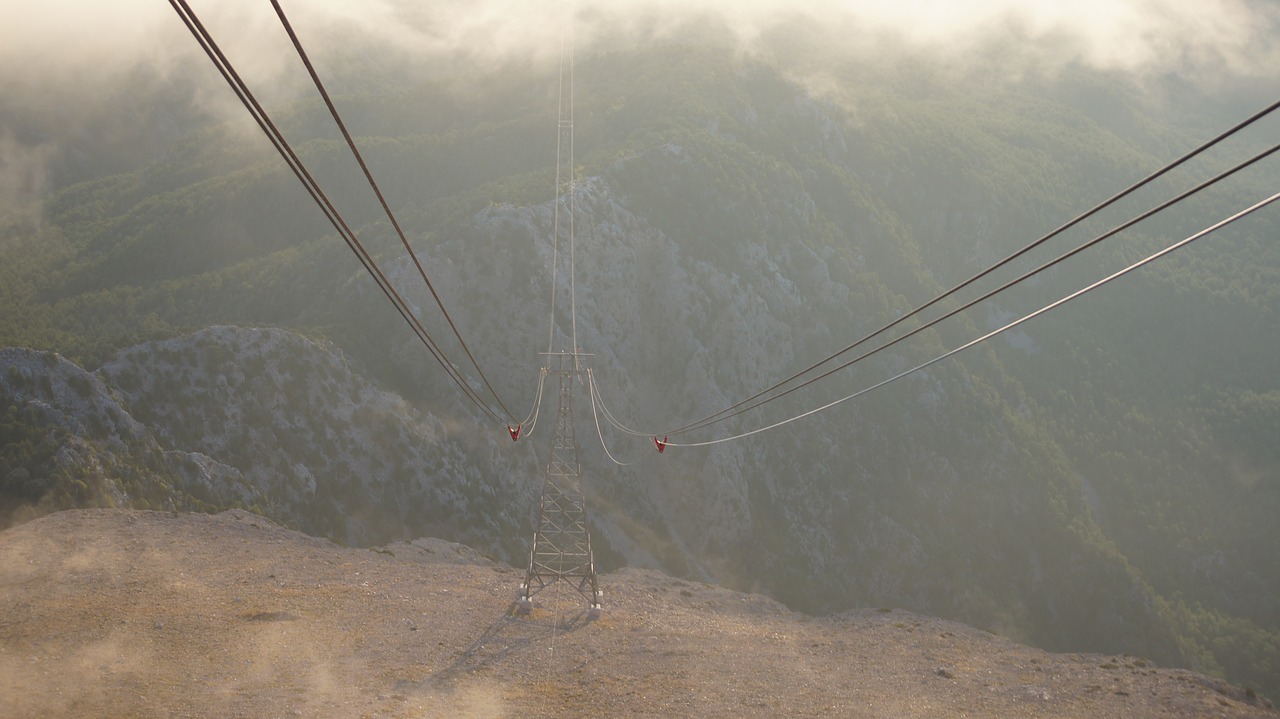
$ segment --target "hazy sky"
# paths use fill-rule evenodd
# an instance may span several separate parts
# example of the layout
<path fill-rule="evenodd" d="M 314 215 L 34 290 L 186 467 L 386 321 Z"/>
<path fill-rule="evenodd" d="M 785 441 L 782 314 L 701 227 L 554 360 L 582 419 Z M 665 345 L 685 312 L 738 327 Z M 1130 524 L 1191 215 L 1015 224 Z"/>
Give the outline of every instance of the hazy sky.
<path fill-rule="evenodd" d="M 835 42 L 863 52 L 878 39 L 891 39 L 926 53 L 946 55 L 950 64 L 1003 62 L 1009 71 L 1073 62 L 1149 75 L 1174 73 L 1208 83 L 1223 81 L 1276 84 L 1280 66 L 1280 3 L 1276 0 L 603 0 L 597 3 L 535 0 L 282 0 L 283 6 L 319 64 L 340 39 L 366 34 L 403 52 L 476 61 L 551 58 L 556 55 L 561 21 L 576 7 L 576 37 L 581 48 L 608 31 L 611 43 L 629 37 L 639 42 L 694 19 L 722 17 L 748 50 L 753 40 L 781 22 L 799 17 L 820 20 Z M 48 142 L 21 136 L 10 124 L 19 116 L 27 126 L 46 124 L 54 137 L 74 133 L 79 118 L 92 116 L 95 108 L 124 101 L 115 81 L 144 68 L 162 78 L 185 59 L 205 64 L 209 74 L 205 100 L 232 113 L 240 110 L 170 5 L 162 0 L 0 0 L 0 177 L 0 212 L 39 192 L 48 158 L 58 150 Z M 268 80 L 304 89 L 308 82 L 267 0 L 188 0 L 253 88 Z M 976 53 L 994 39 L 1017 48 L 1013 53 Z"/>
<path fill-rule="evenodd" d="M 961 52 L 991 36 L 1016 34 L 1031 43 L 1050 44 L 1091 63 L 1134 70 L 1178 68 L 1188 70 L 1222 69 L 1236 74 L 1276 71 L 1280 4 L 1270 0 L 610 0 L 594 3 L 577 0 L 578 13 L 614 30 L 678 23 L 702 14 L 726 17 L 746 41 L 779 20 L 797 15 L 823 18 L 824 24 L 891 33 L 933 50 Z M 103 73 L 138 61 L 162 62 L 197 49 L 170 6 L 161 0 L 46 0 L 42 2 L 0 0 L 5 21 L 0 29 L 0 65 L 7 74 L 17 68 L 33 79 L 60 72 Z M 283 5 L 301 32 L 316 37 L 335 24 L 361 32 L 375 32 L 406 48 L 485 55 L 535 52 L 552 44 L 558 20 L 573 2 L 539 0 L 283 0 Z M 258 58 L 280 57 L 289 49 L 267 0 L 191 0 L 192 6 L 224 43 Z M 593 29 L 585 24 L 578 29 L 588 43 Z"/>

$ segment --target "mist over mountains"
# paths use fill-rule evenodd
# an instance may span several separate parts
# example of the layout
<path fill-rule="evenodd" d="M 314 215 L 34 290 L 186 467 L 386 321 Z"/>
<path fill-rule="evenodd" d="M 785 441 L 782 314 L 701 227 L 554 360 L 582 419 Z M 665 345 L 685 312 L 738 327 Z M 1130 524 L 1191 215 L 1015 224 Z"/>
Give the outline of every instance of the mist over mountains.
<path fill-rule="evenodd" d="M 958 620 L 1052 649 L 1128 652 L 1280 692 L 1280 539 L 1273 520 L 1280 507 L 1280 387 L 1280 252 L 1275 211 L 1267 211 L 993 341 L 832 410 L 741 441 L 664 453 L 604 426 L 605 456 L 584 402 L 577 420 L 602 565 L 641 565 L 770 595 L 806 612 L 893 605 Z M 17 147 L 45 147 L 11 205 L 0 244 L 1 347 L 0 379 L 5 509 L 32 512 L 104 504 L 204 510 L 248 506 L 289 525 L 356 545 L 438 535 L 520 564 L 545 458 L 546 433 L 513 444 L 461 399 L 264 142 L 229 113 L 208 111 L 208 67 L 181 60 L 171 72 L 132 72 L 117 106 L 100 106 L 81 135 L 38 122 L 37 107 L 5 102 L 0 119 Z M 1173 74 L 1121 72 L 1116 62 L 961 68 L 912 52 L 902 37 L 871 52 L 835 52 L 828 28 L 795 18 L 750 32 L 706 18 L 679 28 L 653 28 L 644 42 L 593 44 L 585 32 L 576 75 L 578 332 L 611 412 L 638 428 L 678 426 L 731 403 L 831 353 L 989 265 L 1274 99 L 1276 82 L 1243 72 L 1214 89 Z M 499 56 L 445 66 L 423 64 L 409 50 L 349 44 L 327 55 L 340 108 L 456 321 L 499 392 L 521 411 L 532 403 L 547 328 L 557 79 L 552 63 Z M 874 384 L 1062 296 L 1274 192 L 1280 173 L 1272 160 L 936 328 L 700 438 L 708 439 L 764 426 Z M 442 323 L 316 98 L 288 92 L 271 110 L 339 207 L 433 329 Z M 1277 140 L 1273 118 L 1016 265 L 1022 272 Z"/>

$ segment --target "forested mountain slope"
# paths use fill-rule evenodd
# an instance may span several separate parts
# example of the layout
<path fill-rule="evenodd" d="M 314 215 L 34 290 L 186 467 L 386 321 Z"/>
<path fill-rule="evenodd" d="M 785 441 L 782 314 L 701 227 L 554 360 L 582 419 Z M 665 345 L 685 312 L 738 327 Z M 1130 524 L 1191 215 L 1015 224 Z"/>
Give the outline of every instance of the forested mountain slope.
<path fill-rule="evenodd" d="M 888 605 L 954 618 L 1054 649 L 1126 652 L 1227 675 L 1277 694 L 1280 669 L 1280 454 L 1278 230 L 1272 210 L 990 342 L 829 411 L 745 440 L 657 454 L 647 442 L 604 430 L 618 467 L 599 448 L 586 404 L 577 412 L 603 565 L 640 564 L 768 594 L 806 612 Z M 1085 67 L 1017 81 L 958 75 L 922 62 L 831 65 L 821 82 L 774 57 L 736 53 L 700 28 L 642 49 L 591 50 L 577 62 L 577 331 L 611 412 L 632 426 L 659 431 L 702 417 L 830 354 L 1003 257 L 1239 119 L 1234 109 L 1186 111 L 1198 91 L 1169 81 L 1160 95 Z M 225 124 L 197 128 L 137 170 L 70 183 L 4 228 L 0 344 L 58 352 L 92 374 L 79 375 L 51 355 L 30 355 L 4 368 L 6 498 L 40 505 L 42 498 L 14 493 L 14 477 L 51 470 L 57 442 L 37 452 L 42 436 L 72 436 L 156 459 L 100 464 L 112 490 L 47 500 L 202 508 L 247 505 L 309 531 L 360 544 L 434 533 L 511 559 L 522 553 L 547 434 L 514 444 L 464 402 L 266 145 Z M 466 91 L 402 67 L 374 78 L 357 64 L 335 82 L 341 109 L 471 349 L 518 413 L 531 404 L 547 336 L 556 74 L 538 66 L 474 73 Z M 696 438 L 711 439 L 775 422 L 878 382 L 1062 296 L 1275 191 L 1280 171 L 1265 163 L 1223 187 L 869 360 Z M 273 109 L 324 186 L 432 328 L 444 325 L 316 100 Z M 1058 240 L 1010 268 L 1023 271 L 1140 211 L 1274 138 L 1274 122 Z M 140 428 L 127 437 L 48 419 L 68 396 L 63 384 L 84 383 Z M 208 458 L 202 495 L 169 452 Z M 146 468 L 137 490 L 116 477 L 125 465 Z M 286 327 L 332 344 L 321 345 L 282 331 L 226 327 Z"/>

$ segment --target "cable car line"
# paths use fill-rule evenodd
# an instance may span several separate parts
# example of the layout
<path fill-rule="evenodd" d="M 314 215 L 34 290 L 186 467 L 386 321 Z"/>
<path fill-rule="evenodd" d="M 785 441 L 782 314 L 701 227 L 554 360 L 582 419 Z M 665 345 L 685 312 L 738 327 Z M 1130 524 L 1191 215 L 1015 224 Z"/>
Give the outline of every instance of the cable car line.
<path fill-rule="evenodd" d="M 185 0 L 170 0 L 171 5 L 239 99 L 336 230 L 397 311 L 444 370 L 474 404 L 498 423 L 504 422 L 478 395 L 461 376 L 456 368 L 447 360 L 419 321 L 336 209 L 223 53 L 215 41 Z"/>
<path fill-rule="evenodd" d="M 558 82 L 556 160 L 554 186 L 550 276 L 551 292 L 548 319 L 548 340 L 545 356 L 571 356 L 575 369 L 581 369 L 579 348 L 577 344 L 574 205 L 575 201 L 573 109 L 573 44 L 571 30 L 568 39 L 561 38 Z M 567 243 L 570 332 L 567 338 L 569 350 L 555 351 L 556 316 L 561 257 L 560 242 L 562 225 L 565 229 Z M 513 441 L 529 436 L 537 420 L 549 367 L 542 366 L 529 421 L 533 423 L 526 432 L 522 430 L 523 423 L 507 427 Z M 566 219 L 561 219 L 563 205 Z"/>
<path fill-rule="evenodd" d="M 643 432 L 629 427 L 617 420 L 604 403 L 599 392 L 598 387 L 595 387 L 594 394 L 595 400 L 599 403 L 600 409 L 610 424 L 623 433 L 640 437 L 649 437 L 654 434 L 650 432 Z M 593 375 L 590 381 L 595 382 Z"/>
<path fill-rule="evenodd" d="M 557 130 L 555 189 L 553 209 L 550 315 L 548 325 L 547 355 L 553 354 L 556 324 L 555 319 L 560 262 L 561 206 L 565 204 L 565 223 L 568 245 L 568 270 L 570 329 L 569 340 L 570 352 L 578 352 L 576 312 L 576 245 L 574 220 L 575 215 L 574 138 L 574 44 L 571 31 L 569 37 L 561 39 L 558 85 Z M 566 177 L 561 172 L 567 169 Z"/>
<path fill-rule="evenodd" d="M 782 397 L 829 376 L 915 335 L 1052 267 L 1166 209 L 1279 151 L 1280 143 L 1247 160 L 1141 214 L 1007 282 L 899 336 L 821 374 L 810 378 L 784 391 L 755 403 L 747 404 L 748 400 L 738 403 L 736 410 L 715 418 L 693 423 L 680 430 L 666 433 L 672 435 L 704 427 L 738 415 Z"/>
<path fill-rule="evenodd" d="M 507 425 L 513 441 L 517 441 L 522 437 L 527 438 L 531 436 L 536 426 L 540 411 L 541 400 L 543 396 L 545 380 L 548 374 L 548 369 L 544 367 L 540 370 L 538 383 L 532 407 L 529 414 L 523 422 L 517 423 L 514 427 Z"/>
<path fill-rule="evenodd" d="M 592 411 L 594 421 L 600 443 L 607 457 L 615 464 L 619 466 L 629 466 L 639 461 L 638 459 L 627 462 L 623 462 L 617 459 L 609 449 L 604 438 L 597 411 L 597 406 L 604 408 L 598 401 L 596 390 L 596 385 L 592 371 L 589 367 L 587 370 L 587 383 L 589 391 Z"/>
<path fill-rule="evenodd" d="M 611 461 L 623 466 L 605 446 L 599 415 L 625 434 L 651 437 L 660 453 L 668 446 L 703 446 L 745 437 L 795 421 L 870 391 L 923 368 L 1014 327 L 1179 248 L 1276 200 L 1274 196 L 1092 285 L 927 362 L 846 397 L 782 421 L 741 434 L 705 442 L 686 443 L 670 442 L 667 437 L 700 429 L 751 410 L 812 384 L 921 332 L 1060 263 L 1280 150 L 1279 144 L 990 291 L 844 363 L 783 390 L 787 386 L 969 286 L 1182 165 L 1280 107 L 1279 100 L 1024 247 L 842 349 L 733 405 L 664 433 L 639 432 L 619 422 L 603 402 L 591 369 L 586 370 L 593 415 L 601 442 Z M 185 0 L 169 1 L 236 95 L 386 297 L 455 384 L 483 412 L 498 424 L 505 424 L 513 440 L 530 435 L 536 425 L 547 369 L 542 368 L 532 409 L 524 421 L 513 424 L 514 417 L 483 372 L 409 242 L 278 0 L 270 2 L 407 253 L 486 389 L 509 419 L 503 420 L 444 353 L 342 217 L 236 71 Z M 573 60 L 571 39 L 567 61 L 562 43 L 557 151 L 555 215 L 552 248 L 552 289 L 548 355 L 554 346 L 561 204 L 568 204 L 568 275 L 571 320 L 570 353 L 577 354 L 576 328 L 573 147 Z M 568 153 L 568 178 L 561 177 L 566 148 Z M 569 185 L 562 198 L 562 183 Z"/>
<path fill-rule="evenodd" d="M 509 418 L 514 418 L 480 367 L 435 288 L 373 176 L 293 28 L 286 16 L 278 0 L 270 0 L 284 28 L 333 118 L 405 249 L 463 350 L 486 388 Z"/>
<path fill-rule="evenodd" d="M 934 358 L 847 396 L 781 421 L 739 434 L 701 442 L 678 443 L 661 440 L 659 452 L 667 446 L 688 447 L 707 446 L 744 438 L 770 430 L 812 415 L 863 395 L 930 366 L 1015 327 L 1077 298 L 1206 236 L 1280 199 L 1280 193 L 1276 193 L 1202 230 L 1077 291 Z"/>
<path fill-rule="evenodd" d="M 1280 105 L 1280 99 L 1271 104 L 1157 170 L 1026 246 L 921 305 L 893 320 L 842 349 L 780 381 L 736 403 L 702 418 L 665 432 L 672 435 L 683 433 L 719 421 L 735 414 L 735 410 L 798 379 L 808 373 L 863 344 L 871 339 L 896 326 L 1016 259 L 1159 178 L 1276 110 Z"/>

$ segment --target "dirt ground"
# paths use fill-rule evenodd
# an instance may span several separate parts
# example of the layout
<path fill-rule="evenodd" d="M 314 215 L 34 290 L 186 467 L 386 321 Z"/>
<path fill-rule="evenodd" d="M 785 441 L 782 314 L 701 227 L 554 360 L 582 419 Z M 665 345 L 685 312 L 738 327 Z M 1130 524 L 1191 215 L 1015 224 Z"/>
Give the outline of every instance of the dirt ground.
<path fill-rule="evenodd" d="M 0 717 L 681 717 L 1280 717 L 1258 697 L 1216 679 L 1132 657 L 1046 653 L 955 623 L 889 610 L 868 609 L 823 619 L 799 615 L 762 596 L 737 593 L 642 569 L 600 576 L 606 611 L 588 622 L 579 596 L 553 587 L 543 592 L 528 617 L 511 613 L 522 571 L 486 561 L 464 547 L 431 540 L 376 549 L 350 549 L 284 529 L 243 511 L 208 515 L 85 509 L 51 515 L 0 533 Z"/>

